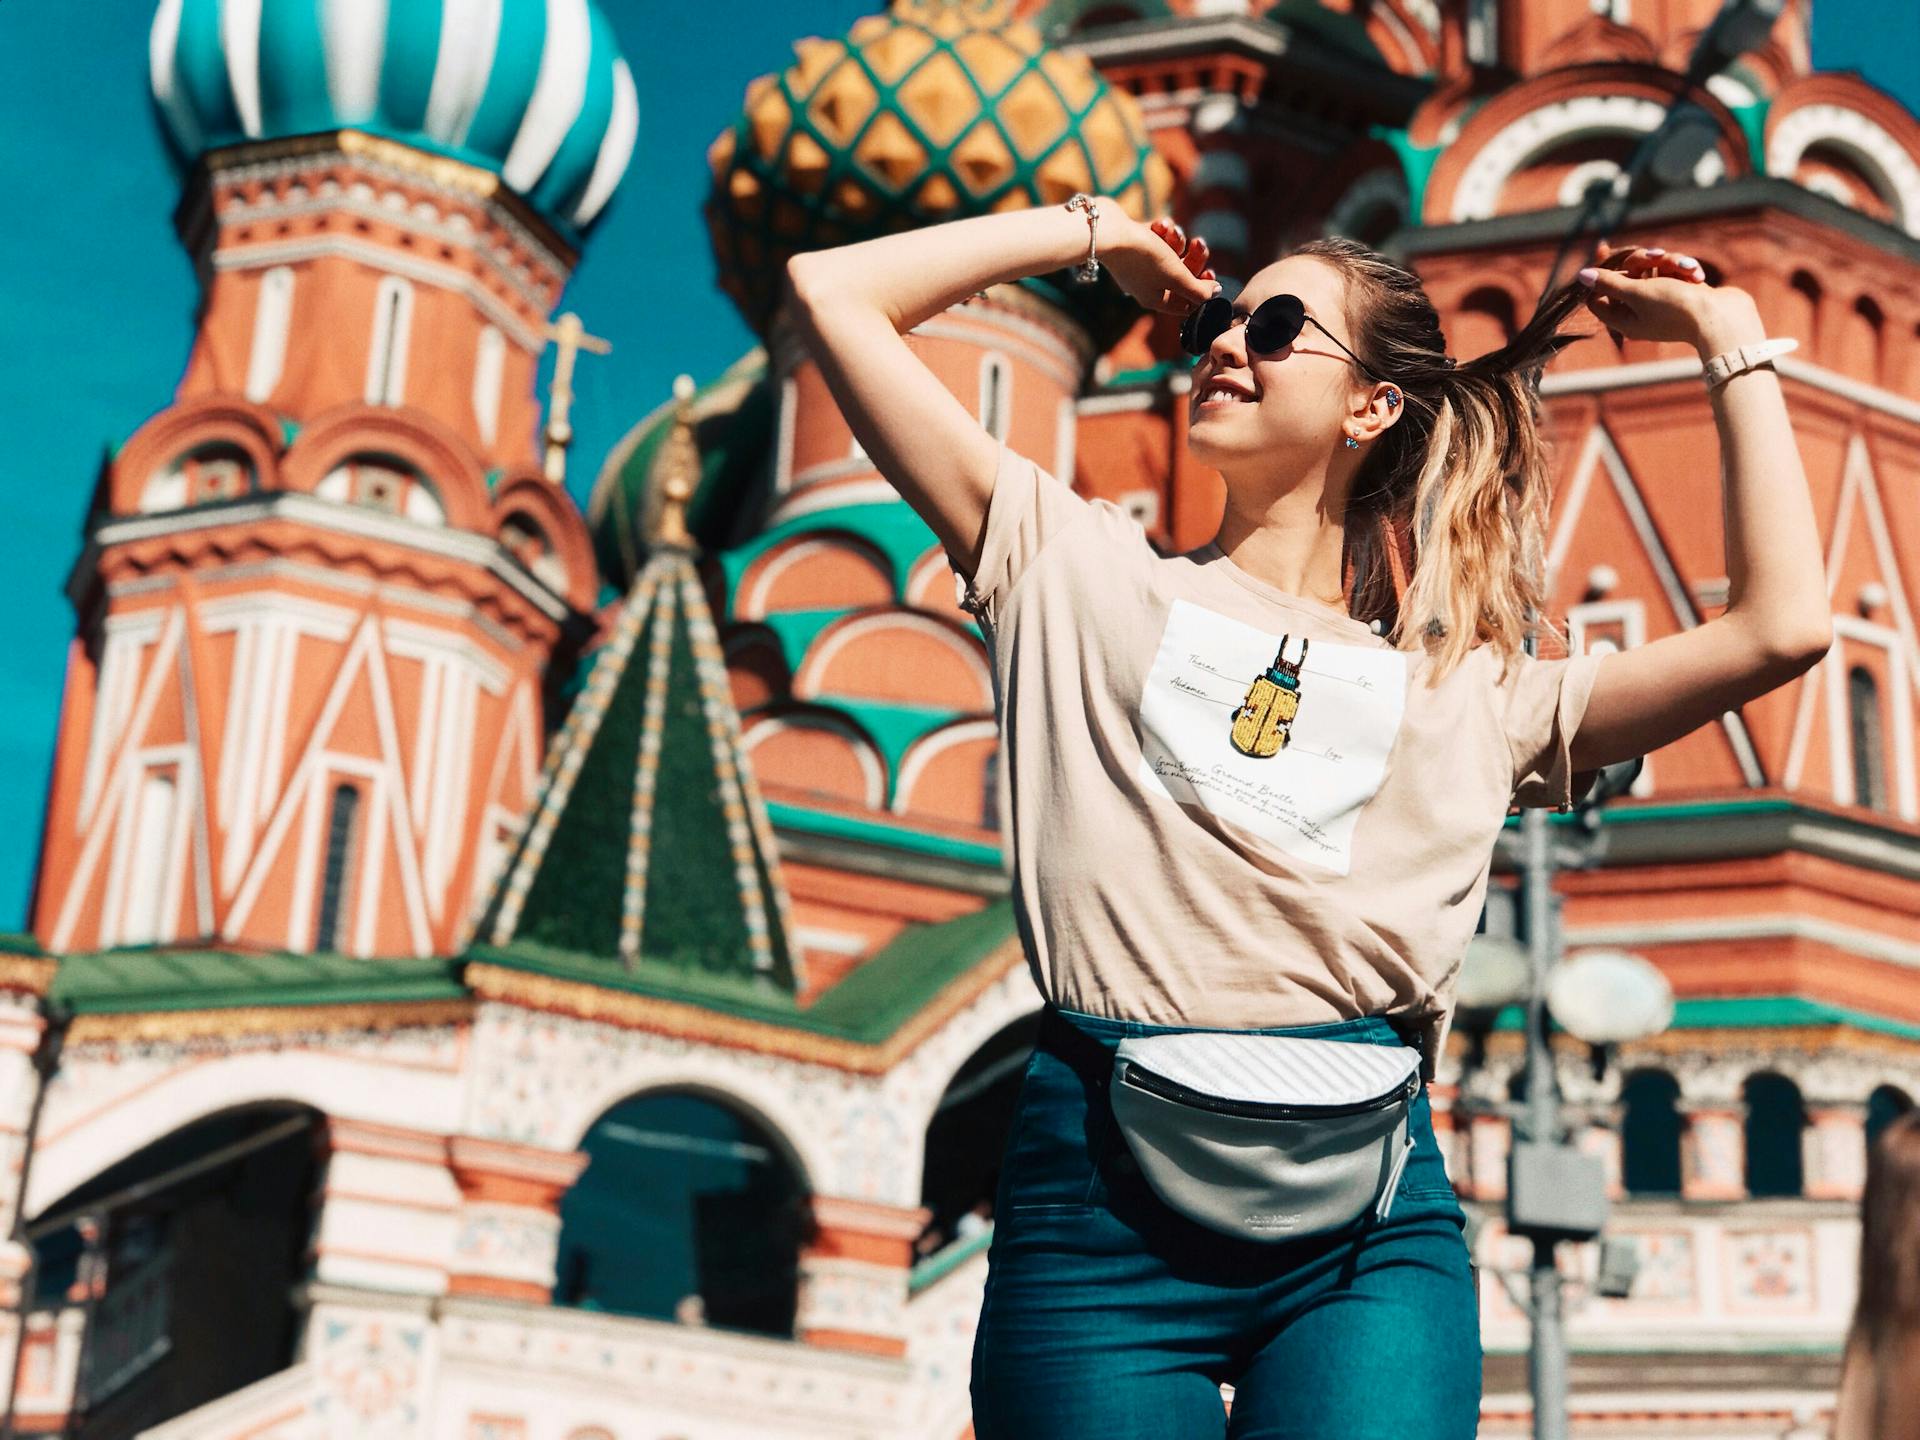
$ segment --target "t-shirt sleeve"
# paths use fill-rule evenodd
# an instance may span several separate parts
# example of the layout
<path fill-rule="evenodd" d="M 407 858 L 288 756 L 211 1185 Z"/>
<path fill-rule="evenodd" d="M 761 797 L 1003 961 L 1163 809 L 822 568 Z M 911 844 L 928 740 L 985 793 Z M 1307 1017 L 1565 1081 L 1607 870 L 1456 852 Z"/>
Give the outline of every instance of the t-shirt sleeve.
<path fill-rule="evenodd" d="M 1513 806 L 1567 808 L 1587 786 L 1577 785 L 1570 758 L 1570 747 L 1588 705 L 1600 656 L 1584 655 L 1544 660 L 1522 654 L 1516 658 L 1502 687 L 1501 703 L 1504 728 L 1513 768 Z"/>
<path fill-rule="evenodd" d="M 996 476 L 985 521 L 985 533 L 977 569 L 970 581 L 949 557 L 955 575 L 957 602 L 989 626 L 997 624 L 1009 595 L 1044 547 L 1064 529 L 1091 513 L 1093 504 L 1027 457 L 1016 452 L 1003 440 L 1000 445 Z"/>

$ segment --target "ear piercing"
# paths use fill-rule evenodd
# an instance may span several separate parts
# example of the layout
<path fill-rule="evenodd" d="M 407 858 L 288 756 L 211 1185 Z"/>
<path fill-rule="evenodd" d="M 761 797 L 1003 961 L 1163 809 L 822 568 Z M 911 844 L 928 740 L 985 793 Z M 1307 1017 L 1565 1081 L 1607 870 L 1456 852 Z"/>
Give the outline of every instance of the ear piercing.
<path fill-rule="evenodd" d="M 1385 402 L 1390 409 L 1397 407 L 1400 402 L 1399 392 L 1389 389 L 1384 396 Z"/>
<path fill-rule="evenodd" d="M 1344 444 L 1347 449 L 1359 449 L 1359 441 L 1352 434 L 1347 434 L 1344 438 Z"/>

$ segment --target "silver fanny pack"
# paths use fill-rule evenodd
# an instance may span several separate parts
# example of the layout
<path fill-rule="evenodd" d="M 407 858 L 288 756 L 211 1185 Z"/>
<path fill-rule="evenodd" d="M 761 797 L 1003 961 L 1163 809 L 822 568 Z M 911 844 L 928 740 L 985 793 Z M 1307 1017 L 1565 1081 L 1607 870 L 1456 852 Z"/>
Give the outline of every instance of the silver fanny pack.
<path fill-rule="evenodd" d="M 1114 1117 L 1146 1180 L 1166 1204 L 1205 1226 L 1236 1237 L 1275 1242 L 1340 1229 L 1368 1213 L 1386 1219 L 1413 1146 L 1410 1107 L 1419 1090 L 1420 1053 L 1410 1047 L 1218 1031 L 1190 1031 L 1125 1038 L 1115 1050 L 1108 1093 Z"/>

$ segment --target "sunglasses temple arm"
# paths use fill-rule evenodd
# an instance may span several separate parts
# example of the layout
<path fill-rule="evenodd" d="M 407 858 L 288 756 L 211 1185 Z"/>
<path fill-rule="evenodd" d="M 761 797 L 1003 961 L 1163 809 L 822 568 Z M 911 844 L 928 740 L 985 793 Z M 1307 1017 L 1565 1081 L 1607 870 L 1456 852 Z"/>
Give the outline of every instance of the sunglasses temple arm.
<path fill-rule="evenodd" d="M 1362 371 L 1380 383 L 1390 383 L 1375 372 L 1329 330 L 1310 314 L 1302 317 L 1310 323 L 1349 356 Z"/>

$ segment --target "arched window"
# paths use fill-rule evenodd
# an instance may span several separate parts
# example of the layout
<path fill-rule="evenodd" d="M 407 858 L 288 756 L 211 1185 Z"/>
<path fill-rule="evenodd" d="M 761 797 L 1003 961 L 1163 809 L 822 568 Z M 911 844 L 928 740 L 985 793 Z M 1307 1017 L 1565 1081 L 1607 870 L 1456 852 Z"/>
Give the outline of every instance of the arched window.
<path fill-rule="evenodd" d="M 980 374 L 980 394 L 979 411 L 982 426 L 996 441 L 1006 438 L 1011 402 L 1011 368 L 1005 357 L 997 354 L 987 354 L 982 358 Z"/>
<path fill-rule="evenodd" d="M 489 325 L 481 331 L 478 342 L 473 384 L 472 403 L 478 430 L 483 441 L 491 444 L 497 437 L 506 345 L 505 337 L 497 327 Z"/>
<path fill-rule="evenodd" d="M 431 483 L 408 463 L 390 455 L 361 454 L 338 465 L 321 479 L 314 492 L 318 498 L 353 504 L 399 516 L 425 524 L 445 525 L 446 517 L 443 504 Z"/>
<path fill-rule="evenodd" d="M 25 1304 L 38 1314 L 56 1314 L 68 1307 L 88 1251 L 104 1288 L 79 1360 L 77 1390 L 95 1406 L 120 1406 L 131 1397 L 144 1424 L 158 1424 L 283 1370 L 294 1361 L 303 1317 L 292 1300 L 308 1267 L 316 1178 L 315 1113 L 285 1101 L 241 1105 L 189 1123 L 121 1158 L 39 1212 L 32 1241 L 36 1263 Z"/>
<path fill-rule="evenodd" d="M 1749 1077 L 1743 1090 L 1746 1104 L 1745 1135 L 1746 1184 L 1749 1194 L 1755 1198 L 1800 1196 L 1804 1189 L 1802 1139 L 1806 1118 L 1801 1094 L 1794 1081 L 1775 1073 L 1760 1073 Z"/>
<path fill-rule="evenodd" d="M 932 1214 L 916 1246 L 916 1259 L 924 1259 L 954 1242 L 973 1238 L 991 1218 L 1001 1158 L 1025 1069 L 1037 1036 L 1037 1013 L 1011 1023 L 992 1036 L 959 1067 L 939 1101 L 927 1129 L 921 1202 Z"/>
<path fill-rule="evenodd" d="M 500 542 L 525 569 L 539 578 L 557 593 L 566 593 L 569 579 L 566 565 L 557 553 L 545 529 L 530 517 L 515 513 L 502 521 L 499 530 Z"/>
<path fill-rule="evenodd" d="M 1887 803 L 1883 760 L 1884 754 L 1879 693 L 1874 674 L 1863 665 L 1849 669 L 1847 680 L 1848 712 L 1854 804 L 1883 810 Z"/>
<path fill-rule="evenodd" d="M 335 787 L 328 815 L 326 847 L 321 879 L 314 949 L 321 952 L 338 951 L 341 939 L 348 931 L 348 908 L 352 900 L 351 865 L 356 848 L 358 811 L 361 799 L 358 787 L 343 782 Z"/>
<path fill-rule="evenodd" d="M 1449 338 L 1455 353 L 1463 359 L 1472 359 L 1499 349 L 1512 339 L 1517 327 L 1514 301 L 1507 292 L 1492 286 L 1473 291 L 1463 302 L 1453 321 Z"/>
<path fill-rule="evenodd" d="M 1794 272 L 1789 282 L 1782 333 L 1798 337 L 1810 351 L 1817 347 L 1823 291 L 1818 281 L 1809 271 Z"/>
<path fill-rule="evenodd" d="M 1873 1091 L 1868 1100 L 1865 1122 L 1865 1141 L 1870 1150 L 1882 1130 L 1895 1119 L 1912 1108 L 1913 1100 L 1904 1092 L 1893 1085 L 1884 1085 Z"/>
<path fill-rule="evenodd" d="M 404 280 L 389 276 L 381 281 L 376 293 L 373 326 L 364 397 L 369 404 L 398 405 L 403 402 L 413 299 L 413 288 Z"/>
<path fill-rule="evenodd" d="M 280 265 L 267 270 L 261 278 L 244 394 L 251 401 L 264 402 L 271 396 L 282 374 L 290 327 L 295 280 L 294 270 Z"/>
<path fill-rule="evenodd" d="M 174 848 L 172 842 L 176 816 L 177 784 L 173 770 L 151 769 L 143 775 L 137 793 L 132 824 L 132 839 L 119 944 L 143 944 L 172 939 L 170 874 Z"/>
<path fill-rule="evenodd" d="M 1847 329 L 1846 343 L 1840 361 L 1842 368 L 1862 379 L 1878 383 L 1882 378 L 1882 358 L 1884 351 L 1885 318 L 1882 310 L 1871 297 L 1861 296 L 1854 303 L 1846 317 Z"/>
<path fill-rule="evenodd" d="M 158 513 L 246 495 L 258 487 L 253 460 L 241 447 L 226 441 L 211 441 L 192 448 L 152 475 L 143 486 L 139 506 L 142 513 Z"/>
<path fill-rule="evenodd" d="M 654 1091 L 618 1103 L 594 1123 L 582 1143 L 591 1162 L 562 1201 L 555 1302 L 589 1309 L 778 1335 L 791 1336 L 797 1299 L 799 1246 L 808 1233 L 804 1181 L 774 1136 L 734 1108 L 698 1094 Z"/>
<path fill-rule="evenodd" d="M 1624 1188 L 1632 1195 L 1675 1195 L 1681 1191 L 1681 1147 L 1682 1123 L 1677 1104 L 1679 1092 L 1677 1081 L 1664 1071 L 1642 1070 L 1629 1075 L 1623 1084 L 1622 1155 Z"/>

